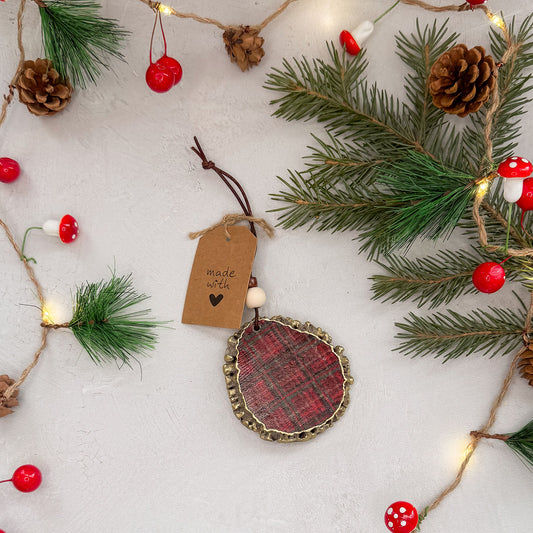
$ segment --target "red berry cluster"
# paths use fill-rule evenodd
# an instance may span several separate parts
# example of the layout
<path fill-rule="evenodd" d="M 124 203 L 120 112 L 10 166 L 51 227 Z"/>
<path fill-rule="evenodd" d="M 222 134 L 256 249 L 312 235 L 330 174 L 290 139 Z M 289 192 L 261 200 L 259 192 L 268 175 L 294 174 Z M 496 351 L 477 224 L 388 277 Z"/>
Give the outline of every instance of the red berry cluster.
<path fill-rule="evenodd" d="M 167 92 L 182 79 L 182 68 L 179 62 L 175 59 L 165 54 L 158 60 L 154 63 L 151 63 L 146 72 L 146 82 L 153 91 L 160 93 Z"/>

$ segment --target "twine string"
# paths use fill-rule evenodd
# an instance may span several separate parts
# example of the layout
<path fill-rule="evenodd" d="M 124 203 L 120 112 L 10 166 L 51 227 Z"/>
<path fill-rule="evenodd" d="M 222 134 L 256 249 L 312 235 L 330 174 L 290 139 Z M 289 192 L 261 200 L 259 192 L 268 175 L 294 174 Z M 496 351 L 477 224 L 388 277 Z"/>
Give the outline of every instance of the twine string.
<path fill-rule="evenodd" d="M 168 14 L 184 19 L 191 19 L 200 23 L 213 25 L 224 31 L 235 27 L 235 25 L 226 25 L 215 19 L 201 16 L 195 13 L 186 13 L 177 11 L 169 6 L 168 8 Z M 251 27 L 261 30 L 263 29 L 285 11 L 289 5 L 298 0 L 286 0 L 276 10 L 267 17 L 258 25 Z M 159 12 L 162 5 L 162 3 L 151 0 L 139 0 L 149 6 L 154 11 Z"/>
<path fill-rule="evenodd" d="M 501 434 L 492 434 L 484 433 L 480 431 L 471 431 L 470 434 L 472 436 L 479 439 L 483 438 L 488 439 L 492 439 L 506 441 L 511 437 L 509 435 Z"/>
<path fill-rule="evenodd" d="M 5 390 L 0 397 L 0 406 L 4 406 L 14 393 L 22 384 L 26 379 L 39 360 L 41 354 L 45 348 L 47 343 L 48 328 L 43 328 L 41 338 L 41 343 L 31 362 L 22 373 L 19 379 Z M 30 280 L 34 286 L 42 308 L 44 305 L 44 299 L 42 287 L 36 277 L 32 267 L 23 255 L 12 234 L 10 229 L 4 221 L 0 218 L 0 225 L 4 230 L 8 239 L 18 256 L 23 262 L 26 271 Z"/>
<path fill-rule="evenodd" d="M 21 73 L 25 59 L 25 53 L 22 40 L 23 24 L 23 16 L 26 4 L 26 0 L 21 0 L 17 16 L 17 40 L 20 56 L 18 65 L 15 73 L 9 85 L 9 91 L 7 95 L 4 95 L 4 102 L 3 102 L 0 114 L 0 127 L 3 123 L 7 114 L 7 109 L 13 99 L 14 95 L 15 85 Z"/>
<path fill-rule="evenodd" d="M 522 355 L 528 348 L 527 344 L 523 348 L 519 350 L 513 359 L 506 375 L 499 393 L 491 408 L 488 419 L 484 426 L 477 432 L 471 432 L 472 439 L 467 447 L 464 460 L 461 464 L 455 479 L 425 510 L 425 515 L 435 509 L 449 494 L 455 490 L 460 483 L 466 468 L 480 441 L 489 431 L 494 424 L 496 419 L 497 413 L 505 398 L 510 386 L 515 372 Z M 528 343 L 531 330 L 531 323 L 533 316 L 533 292 L 531 292 L 531 299 L 524 327 L 524 341 Z"/>
<path fill-rule="evenodd" d="M 236 224 L 241 221 L 253 222 L 262 228 L 271 239 L 274 234 L 274 228 L 263 219 L 241 214 L 228 214 L 223 217 L 221 221 L 203 230 L 189 233 L 189 238 L 192 240 L 196 239 L 223 225 L 225 234 L 227 240 L 231 240 L 231 236 L 227 228 Z"/>
<path fill-rule="evenodd" d="M 402 3 L 409 5 L 416 6 L 429 11 L 436 12 L 445 12 L 449 11 L 456 12 L 461 12 L 469 10 L 480 9 L 485 10 L 483 11 L 488 12 L 488 8 L 483 5 L 477 5 L 473 6 L 466 2 L 460 5 L 448 5 L 439 7 L 419 0 L 401 0 Z"/>

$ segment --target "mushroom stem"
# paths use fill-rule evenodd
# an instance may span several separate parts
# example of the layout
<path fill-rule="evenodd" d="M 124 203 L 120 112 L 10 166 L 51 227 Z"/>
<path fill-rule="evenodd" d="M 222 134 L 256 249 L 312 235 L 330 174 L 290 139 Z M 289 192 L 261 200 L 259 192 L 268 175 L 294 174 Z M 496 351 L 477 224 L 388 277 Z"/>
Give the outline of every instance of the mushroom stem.
<path fill-rule="evenodd" d="M 505 178 L 504 185 L 504 190 L 503 194 L 506 201 L 513 203 L 517 202 L 520 198 L 522 194 L 524 178 Z"/>
<path fill-rule="evenodd" d="M 397 6 L 400 2 L 400 0 L 397 0 L 393 5 L 380 15 L 380 16 L 375 19 L 373 23 L 375 24 L 384 17 Z"/>
<path fill-rule="evenodd" d="M 43 225 L 42 229 L 46 234 L 50 236 L 54 236 L 58 237 L 59 235 L 59 228 L 60 222 L 56 220 L 47 220 Z"/>

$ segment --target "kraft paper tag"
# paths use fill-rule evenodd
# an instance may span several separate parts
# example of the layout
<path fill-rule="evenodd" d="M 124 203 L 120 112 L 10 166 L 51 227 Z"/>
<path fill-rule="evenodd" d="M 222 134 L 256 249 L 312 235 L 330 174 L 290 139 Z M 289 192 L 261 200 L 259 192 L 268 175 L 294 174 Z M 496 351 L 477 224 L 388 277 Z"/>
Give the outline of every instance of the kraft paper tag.
<path fill-rule="evenodd" d="M 189 281 L 182 318 L 182 323 L 235 329 L 240 327 L 250 277 L 257 244 L 257 239 L 246 226 L 231 226 L 227 229 L 232 238 L 228 241 L 223 227 L 219 227 L 200 237 Z"/>

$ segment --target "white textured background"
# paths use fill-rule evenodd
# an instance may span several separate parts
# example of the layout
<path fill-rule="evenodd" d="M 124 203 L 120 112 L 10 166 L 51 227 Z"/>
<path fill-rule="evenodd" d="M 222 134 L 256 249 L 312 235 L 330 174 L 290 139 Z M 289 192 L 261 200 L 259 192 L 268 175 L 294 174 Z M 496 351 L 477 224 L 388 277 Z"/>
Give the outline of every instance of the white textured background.
<path fill-rule="evenodd" d="M 170 52 L 184 67 L 183 81 L 166 95 L 153 94 L 144 83 L 153 14 L 140 1 L 104 1 L 104 14 L 116 18 L 132 34 L 125 51 L 128 64 L 119 63 L 94 86 L 76 93 L 68 109 L 56 117 L 36 118 L 15 102 L 0 132 L 0 155 L 16 158 L 24 169 L 18 182 L 0 186 L 0 213 L 20 239 L 26 227 L 69 212 L 78 218 L 82 232 L 79 241 L 69 246 L 34 232 L 27 251 L 38 259 L 36 271 L 48 298 L 69 314 L 72 288 L 86 280 L 98 281 L 116 261 L 118 273 L 133 272 L 138 289 L 152 295 L 151 305 L 157 318 L 173 320 L 173 329 L 161 331 L 159 349 L 143 362 L 143 371 L 94 366 L 69 332 L 52 332 L 43 358 L 23 387 L 17 413 L 0 421 L 0 479 L 8 477 L 19 464 L 35 463 L 45 476 L 41 488 L 33 494 L 20 494 L 9 484 L 0 485 L 0 528 L 8 533 L 261 532 L 271 531 L 385 533 L 382 516 L 388 504 L 402 498 L 424 508 L 454 477 L 470 430 L 479 428 L 508 368 L 509 359 L 473 356 L 445 364 L 430 358 L 410 360 L 394 352 L 394 324 L 413 307 L 409 304 L 390 306 L 370 301 L 370 275 L 379 269 L 359 256 L 351 235 L 279 230 L 274 241 L 260 240 L 254 271 L 270 297 L 264 313 L 286 315 L 324 327 L 347 351 L 356 380 L 349 409 L 333 429 L 303 445 L 269 444 L 240 425 L 230 409 L 221 368 L 228 330 L 180 325 L 179 320 L 196 244 L 188 240 L 187 233 L 213 224 L 225 213 L 236 211 L 236 204 L 214 173 L 204 172 L 189 147 L 197 134 L 211 159 L 244 183 L 257 216 L 278 205 L 269 198 L 288 168 L 300 168 L 312 132 L 322 132 L 316 124 L 287 123 L 271 117 L 270 93 L 262 88 L 267 71 L 291 55 L 326 56 L 325 40 L 337 40 L 340 30 L 376 17 L 391 1 L 301 0 L 264 31 L 266 55 L 260 66 L 244 74 L 227 60 L 219 29 L 173 18 L 164 20 Z M 481 443 L 459 489 L 428 517 L 423 528 L 428 533 L 531 533 L 532 474 L 500 443 Z M 0 235 L 2 266 L 0 289 L 0 372 L 16 377 L 28 363 L 39 342 L 39 312 L 22 304 L 35 304 L 31 285 L 5 238 Z M 414 31 L 416 15 L 425 23 L 434 20 L 434 15 L 402 5 L 380 23 L 368 44 L 371 78 L 400 96 L 404 69 L 394 52 L 393 33 Z M 215 17 L 227 23 L 257 23 L 277 7 L 279 1 L 187 0 L 173 4 L 178 9 Z M 6 88 L 16 66 L 16 0 L 0 4 L 0 87 Z M 517 377 L 493 430 L 514 431 L 531 419 L 532 389 Z M 481 15 L 449 15 L 467 45 L 488 44 L 486 19 Z M 41 56 L 37 9 L 28 2 L 24 38 L 28 58 Z M 453 306 L 462 309 L 514 301 L 508 288 L 497 295 L 463 298 Z M 491 7 L 523 19 L 531 7 L 531 0 L 491 0 Z M 530 118 L 525 120 L 520 156 L 533 157 Z"/>

